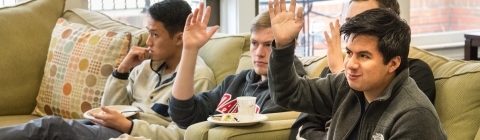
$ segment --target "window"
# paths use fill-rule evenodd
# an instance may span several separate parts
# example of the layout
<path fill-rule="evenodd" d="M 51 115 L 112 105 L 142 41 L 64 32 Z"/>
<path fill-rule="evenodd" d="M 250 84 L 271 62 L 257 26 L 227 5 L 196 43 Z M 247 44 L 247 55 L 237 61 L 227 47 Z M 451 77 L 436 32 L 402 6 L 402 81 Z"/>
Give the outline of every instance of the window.
<path fill-rule="evenodd" d="M 0 7 L 7 6 L 11 6 L 16 4 L 17 3 L 22 2 L 27 0 L 0 0 Z"/>
<path fill-rule="evenodd" d="M 456 0 L 399 0 L 401 11 L 401 17 L 409 21 L 412 31 L 412 40 L 411 45 L 442 55 L 453 58 L 463 58 L 464 33 L 471 32 L 476 32 L 480 31 L 480 19 L 477 18 L 480 13 L 478 0 L 464 0 L 460 1 Z M 338 18 L 342 19 L 340 13 L 345 13 L 350 0 L 297 0 L 297 6 L 302 6 L 305 10 L 305 20 L 304 28 L 300 34 L 299 39 L 299 48 L 297 48 L 297 55 L 309 56 L 312 55 L 326 55 L 326 45 L 322 31 L 328 30 L 328 23 Z M 259 12 L 267 10 L 267 6 L 268 0 L 258 0 Z"/>
<path fill-rule="evenodd" d="M 313 55 L 318 56 L 327 55 L 327 45 L 324 34 L 324 31 L 330 32 L 329 23 L 333 22 L 337 19 L 343 19 L 342 14 L 346 9 L 348 5 L 349 0 L 297 0 L 297 7 L 302 6 L 304 9 L 304 23 L 303 28 L 300 33 L 298 39 L 298 45 L 296 49 L 296 54 L 302 56 L 311 56 Z M 259 5 L 259 13 L 263 12 L 268 11 L 268 0 L 259 0 L 258 7 Z M 290 0 L 287 0 L 287 5 L 288 5 Z"/>
<path fill-rule="evenodd" d="M 89 10 L 99 11 L 115 19 L 141 28 L 145 27 L 147 23 L 147 19 L 146 14 L 149 6 L 154 4 L 163 0 L 88 0 L 89 5 L 88 6 Z M 201 0 L 185 0 L 191 5 L 192 9 L 196 8 Z"/>

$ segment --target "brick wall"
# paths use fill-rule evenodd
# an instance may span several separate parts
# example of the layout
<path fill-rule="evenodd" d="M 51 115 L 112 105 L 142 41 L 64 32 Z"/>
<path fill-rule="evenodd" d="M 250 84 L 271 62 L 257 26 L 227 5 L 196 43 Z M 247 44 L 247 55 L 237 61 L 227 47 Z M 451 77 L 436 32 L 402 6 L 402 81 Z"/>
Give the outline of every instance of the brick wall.
<path fill-rule="evenodd" d="M 478 18 L 480 15 L 480 1 L 476 0 L 415 0 L 411 0 L 410 19 L 410 25 L 412 30 L 412 34 L 425 33 L 437 32 L 452 31 L 474 29 L 480 29 L 480 19 Z"/>

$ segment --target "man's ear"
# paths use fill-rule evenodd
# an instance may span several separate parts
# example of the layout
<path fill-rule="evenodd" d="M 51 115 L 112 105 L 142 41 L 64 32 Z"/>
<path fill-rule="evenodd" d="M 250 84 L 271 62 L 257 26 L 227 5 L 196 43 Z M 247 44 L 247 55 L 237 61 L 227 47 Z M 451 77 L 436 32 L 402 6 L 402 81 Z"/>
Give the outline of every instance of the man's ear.
<path fill-rule="evenodd" d="M 179 32 L 177 33 L 173 36 L 176 41 L 176 45 L 178 46 L 180 46 L 178 45 L 183 46 L 182 43 L 183 45 L 183 32 Z"/>
<path fill-rule="evenodd" d="M 397 56 L 393 57 L 390 61 L 388 65 L 389 65 L 389 72 L 394 73 L 399 66 L 400 66 L 401 62 L 401 58 L 400 56 Z"/>

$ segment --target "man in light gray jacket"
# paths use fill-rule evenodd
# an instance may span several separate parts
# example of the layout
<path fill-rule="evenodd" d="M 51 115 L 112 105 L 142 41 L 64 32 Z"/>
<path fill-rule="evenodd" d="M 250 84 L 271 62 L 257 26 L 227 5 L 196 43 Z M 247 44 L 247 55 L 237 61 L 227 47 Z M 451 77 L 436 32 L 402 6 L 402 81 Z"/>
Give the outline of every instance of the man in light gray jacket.
<path fill-rule="evenodd" d="M 137 137 L 142 136 L 149 139 L 172 140 L 179 140 L 183 139 L 185 129 L 180 128 L 171 120 L 168 111 L 168 100 L 171 96 L 173 84 L 176 77 L 179 63 L 183 48 L 183 32 L 188 15 L 192 13 L 190 5 L 186 1 L 180 0 L 165 0 L 151 6 L 148 11 L 149 16 L 147 27 L 149 34 L 146 44 L 148 48 L 134 46 L 130 49 L 128 54 L 108 79 L 105 85 L 105 89 L 101 102 L 102 106 L 117 105 L 127 105 L 139 108 L 140 112 L 129 118 L 124 117 L 121 113 L 104 107 L 101 108 L 104 113 L 98 114 L 90 114 L 96 119 L 86 120 L 64 120 L 57 116 L 48 116 L 33 120 L 25 124 L 10 127 L 0 128 L 0 140 L 37 139 L 94 140 L 103 140 L 111 138 L 115 138 L 125 133 Z M 215 82 L 212 71 L 201 58 L 191 63 L 195 63 L 195 72 L 193 86 L 193 93 L 197 93 L 203 91 L 214 88 Z"/>

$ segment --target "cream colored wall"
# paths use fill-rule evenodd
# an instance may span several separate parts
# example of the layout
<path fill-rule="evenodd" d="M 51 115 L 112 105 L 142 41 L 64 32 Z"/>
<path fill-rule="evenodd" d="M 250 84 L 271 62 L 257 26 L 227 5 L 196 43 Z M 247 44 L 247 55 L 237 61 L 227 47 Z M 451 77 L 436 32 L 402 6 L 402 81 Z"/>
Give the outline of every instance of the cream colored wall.
<path fill-rule="evenodd" d="M 67 10 L 75 8 L 79 8 L 88 9 L 88 0 L 66 0 L 65 10 Z"/>

